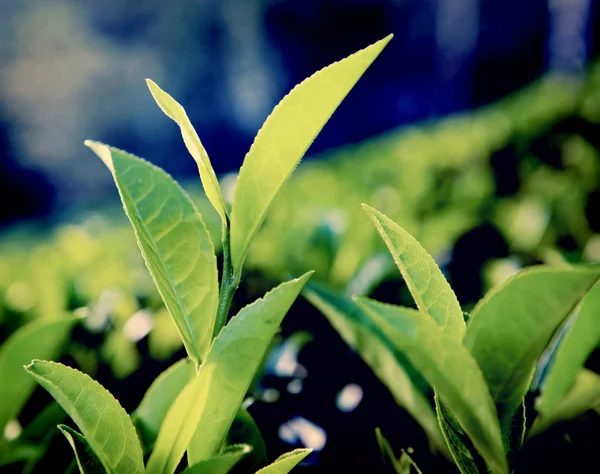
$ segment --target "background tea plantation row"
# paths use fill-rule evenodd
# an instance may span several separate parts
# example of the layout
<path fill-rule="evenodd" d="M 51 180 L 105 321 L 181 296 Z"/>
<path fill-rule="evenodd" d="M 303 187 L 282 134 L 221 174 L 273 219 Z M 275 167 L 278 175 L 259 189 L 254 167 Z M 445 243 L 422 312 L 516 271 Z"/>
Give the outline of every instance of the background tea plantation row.
<path fill-rule="evenodd" d="M 384 244 L 359 205 L 367 202 L 411 233 L 438 262 L 467 313 L 485 293 L 525 266 L 544 263 L 559 267 L 600 261 L 600 66 L 592 65 L 582 80 L 551 75 L 498 103 L 439 121 L 404 128 L 302 163 L 278 196 L 249 253 L 245 274 L 231 307 L 234 313 L 289 277 L 315 270 L 312 280 L 346 295 L 367 295 L 380 301 L 414 307 L 411 295 Z M 8 229 L 0 244 L 0 343 L 32 320 L 57 318 L 70 311 L 82 317 L 56 359 L 89 374 L 112 392 L 129 413 L 135 409 L 155 376 L 185 355 L 179 335 L 152 282 L 116 198 L 106 208 L 63 217 L 61 225 L 49 227 L 39 223 Z M 375 429 L 379 428 L 397 456 L 405 448 L 423 472 L 454 472 L 452 465 L 359 357 L 343 341 L 320 312 L 300 297 L 288 314 L 257 379 L 251 384 L 249 409 L 261 431 L 271 460 L 294 447 L 313 447 L 299 472 L 395 472 L 378 445 Z M 524 472 L 565 472 L 584 458 L 591 473 L 600 469 L 595 450 L 600 434 L 600 384 L 592 372 L 600 370 L 597 350 L 589 358 L 590 388 L 579 401 L 539 429 L 539 435 L 527 441 L 516 465 Z M 71 464 L 71 449 L 53 426 L 67 419 L 60 409 L 50 404 L 50 396 L 31 382 L 31 397 L 24 398 L 18 421 L 0 419 L 5 438 L 29 435 L 31 450 L 18 459 L 0 458 L 2 472 L 62 472 Z M 183 183 L 193 195 L 219 251 L 221 223 L 196 182 Z M 48 405 L 54 412 L 50 426 L 31 426 L 32 421 Z M 228 174 L 220 179 L 225 199 L 231 201 L 236 177 Z M 531 392 L 524 402 L 533 410 L 535 393 Z"/>

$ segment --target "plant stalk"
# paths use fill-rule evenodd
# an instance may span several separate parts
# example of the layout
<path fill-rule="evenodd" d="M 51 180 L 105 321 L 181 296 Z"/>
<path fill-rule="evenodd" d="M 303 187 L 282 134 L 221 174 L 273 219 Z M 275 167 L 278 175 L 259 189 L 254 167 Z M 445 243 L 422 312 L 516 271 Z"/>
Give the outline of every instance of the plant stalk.
<path fill-rule="evenodd" d="M 229 228 L 227 225 L 224 230 L 222 244 L 223 242 L 223 268 L 220 289 L 219 300 L 216 319 L 213 334 L 213 340 L 219 333 L 226 322 L 232 300 L 239 283 L 239 277 L 235 276 L 232 267 L 230 248 L 230 237 Z"/>

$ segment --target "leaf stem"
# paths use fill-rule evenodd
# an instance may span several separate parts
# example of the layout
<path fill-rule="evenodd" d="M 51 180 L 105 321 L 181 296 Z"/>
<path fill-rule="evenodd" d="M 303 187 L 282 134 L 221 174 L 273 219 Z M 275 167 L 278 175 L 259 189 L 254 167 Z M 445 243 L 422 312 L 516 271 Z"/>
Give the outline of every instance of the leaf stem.
<path fill-rule="evenodd" d="M 220 289 L 219 302 L 217 310 L 217 314 L 213 334 L 213 339 L 217 336 L 226 322 L 232 300 L 239 283 L 239 277 L 234 274 L 232 267 L 230 248 L 230 240 L 229 227 L 225 226 L 223 234 L 223 269 Z"/>

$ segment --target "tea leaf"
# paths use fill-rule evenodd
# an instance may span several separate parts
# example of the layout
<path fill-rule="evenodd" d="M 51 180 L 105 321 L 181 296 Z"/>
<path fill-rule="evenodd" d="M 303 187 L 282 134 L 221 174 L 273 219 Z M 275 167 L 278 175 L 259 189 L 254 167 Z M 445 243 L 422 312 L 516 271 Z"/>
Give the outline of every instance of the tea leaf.
<path fill-rule="evenodd" d="M 364 298 L 358 298 L 358 303 L 373 317 L 373 321 L 379 326 L 396 346 L 424 376 L 435 390 L 441 401 L 456 419 L 484 459 L 490 471 L 494 473 L 507 473 L 507 466 L 502 441 L 494 404 L 479 368 L 474 360 L 462 345 L 455 339 L 455 335 L 444 332 L 434 321 L 415 310 L 388 305 Z"/>
<path fill-rule="evenodd" d="M 309 454 L 313 451 L 310 449 L 297 449 L 284 454 L 279 457 L 271 464 L 257 471 L 256 474 L 287 474 Z"/>
<path fill-rule="evenodd" d="M 144 259 L 165 304 L 176 324 L 190 358 L 197 364 L 201 362 L 208 350 L 211 341 L 218 300 L 217 264 L 212 241 L 201 216 L 184 190 L 164 171 L 137 157 L 96 142 L 86 141 L 87 145 L 101 158 L 112 173 L 125 209 L 134 229 Z"/>
<path fill-rule="evenodd" d="M 187 468 L 182 474 L 226 474 L 245 456 L 253 449 L 249 445 L 241 444 L 228 447 L 224 452 L 214 457 L 207 459 Z"/>
<path fill-rule="evenodd" d="M 58 428 L 65 437 L 73 449 L 80 474 L 103 474 L 106 472 L 102 464 L 89 446 L 84 436 L 79 433 L 68 426 L 64 425 L 58 425 Z"/>
<path fill-rule="evenodd" d="M 259 131 L 248 153 L 240 170 L 233 198 L 231 217 L 231 251 L 233 267 L 236 274 L 240 274 L 250 243 L 263 221 L 274 198 L 325 124 L 347 94 L 389 41 L 392 35 L 350 56 L 319 71 L 298 85 L 276 106 Z"/>
<path fill-rule="evenodd" d="M 488 293 L 476 306 L 472 313 L 465 337 L 463 342 L 479 365 L 495 401 L 503 432 L 507 431 L 511 419 L 529 388 L 535 364 L 555 331 L 568 316 L 594 284 L 600 275 L 600 270 L 591 268 L 561 268 L 535 267 L 518 273 L 502 285 Z"/>
<path fill-rule="evenodd" d="M 209 157 L 186 113 L 184 108 L 174 99 L 167 93 L 162 90 L 156 83 L 149 79 L 146 81 L 152 95 L 157 104 L 164 113 L 177 124 L 180 128 L 183 139 L 188 150 L 196 162 L 199 170 L 201 180 L 207 197 L 222 219 L 223 226 L 227 226 L 227 208 L 220 187 L 219 182 L 212 167 Z"/>
<path fill-rule="evenodd" d="M 206 360 L 200 371 L 200 376 L 205 366 L 215 365 L 214 374 L 211 381 L 207 402 L 203 410 L 195 432 L 188 448 L 188 463 L 192 465 L 217 454 L 221 448 L 245 395 L 273 337 L 278 329 L 283 318 L 295 300 L 310 276 L 312 272 L 280 285 L 268 293 L 264 297 L 245 307 L 226 325 L 214 341 Z"/>
<path fill-rule="evenodd" d="M 146 474 L 171 474 L 175 472 L 193 436 L 206 404 L 216 365 L 204 362 L 200 368 L 198 375 L 189 382 L 170 407 L 159 431 L 154 448 L 147 463 Z"/>
<path fill-rule="evenodd" d="M 456 465 L 463 474 L 478 474 L 481 472 L 486 472 L 485 467 L 481 470 L 478 467 L 478 463 L 481 462 L 481 458 L 477 459 L 478 453 L 471 449 L 471 444 L 467 436 L 460 425 L 453 419 L 452 414 L 443 406 L 436 393 L 435 401 L 438 418 L 441 429 Z"/>
<path fill-rule="evenodd" d="M 0 439 L 7 423 L 18 416 L 25 403 L 35 388 L 35 381 L 23 371 L 23 366 L 37 358 L 54 359 L 58 357 L 65 342 L 73 326 L 78 320 L 74 318 L 64 318 L 66 319 L 40 320 L 35 320 L 22 327 L 10 336 L 0 347 L 0 381 L 4 382 L 0 386 Z"/>
<path fill-rule="evenodd" d="M 465 331 L 465 324 L 462 311 L 455 295 L 439 268 L 433 259 L 415 239 L 390 219 L 375 209 L 363 204 L 363 208 L 374 223 L 395 261 L 420 311 L 430 315 L 441 327 L 445 331 L 452 335 L 457 340 L 461 340 Z"/>
<path fill-rule="evenodd" d="M 92 449 L 108 473 L 113 474 L 142 474 L 144 470 L 141 446 L 134 427 L 127 413 L 108 391 L 87 375 L 58 363 L 35 360 L 25 368 L 58 402 L 78 426 Z"/>
<path fill-rule="evenodd" d="M 145 446 L 151 446 L 155 441 L 161 426 L 166 416 L 169 409 L 179 394 L 184 388 L 195 376 L 194 364 L 188 359 L 182 359 L 168 368 L 157 377 L 145 394 L 138 407 L 132 415 L 132 420 L 139 432 Z"/>
<path fill-rule="evenodd" d="M 397 403 L 409 412 L 425 431 L 431 443 L 439 449 L 446 450 L 446 444 L 441 434 L 436 415 L 424 392 L 431 389 L 409 362 L 405 356 L 397 351 L 394 345 L 381 329 L 375 324 L 367 313 L 351 299 L 336 294 L 315 282 L 309 282 L 303 293 L 306 298 L 327 317 L 330 323 L 352 349 L 358 353 L 390 391 Z"/>
<path fill-rule="evenodd" d="M 598 313 L 600 306 L 600 283 L 596 283 L 582 301 L 581 305 L 570 324 L 555 353 L 547 376 L 541 387 L 541 395 L 537 401 L 536 408 L 542 416 L 550 414 L 568 392 L 574 384 L 578 374 L 583 367 L 589 355 L 600 341 L 600 318 Z"/>

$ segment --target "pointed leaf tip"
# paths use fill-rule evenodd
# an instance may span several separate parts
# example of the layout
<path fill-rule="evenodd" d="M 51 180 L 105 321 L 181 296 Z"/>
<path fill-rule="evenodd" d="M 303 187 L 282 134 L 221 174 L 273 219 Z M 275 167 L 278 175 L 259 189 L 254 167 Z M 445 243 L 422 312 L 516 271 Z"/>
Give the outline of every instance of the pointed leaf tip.
<path fill-rule="evenodd" d="M 109 146 L 99 142 L 91 140 L 85 140 L 84 145 L 94 152 L 103 162 L 112 173 L 114 173 L 114 167 L 112 158 L 112 154 Z"/>

